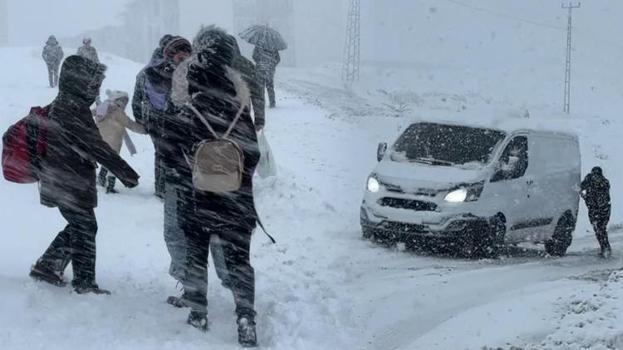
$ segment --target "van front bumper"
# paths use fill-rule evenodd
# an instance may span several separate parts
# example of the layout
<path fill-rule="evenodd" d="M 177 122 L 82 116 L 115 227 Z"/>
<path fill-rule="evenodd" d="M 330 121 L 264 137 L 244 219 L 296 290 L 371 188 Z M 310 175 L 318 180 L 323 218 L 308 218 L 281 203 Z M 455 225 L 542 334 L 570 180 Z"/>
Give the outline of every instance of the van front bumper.
<path fill-rule="evenodd" d="M 367 231 L 376 237 L 398 241 L 406 241 L 413 238 L 424 237 L 444 239 L 464 239 L 468 235 L 474 233 L 474 229 L 480 231 L 484 227 L 488 227 L 489 219 L 473 215 L 469 213 L 442 215 L 436 213 L 429 218 L 419 218 L 418 222 L 403 222 L 399 220 L 377 216 L 368 208 L 362 205 L 360 219 L 362 229 Z"/>

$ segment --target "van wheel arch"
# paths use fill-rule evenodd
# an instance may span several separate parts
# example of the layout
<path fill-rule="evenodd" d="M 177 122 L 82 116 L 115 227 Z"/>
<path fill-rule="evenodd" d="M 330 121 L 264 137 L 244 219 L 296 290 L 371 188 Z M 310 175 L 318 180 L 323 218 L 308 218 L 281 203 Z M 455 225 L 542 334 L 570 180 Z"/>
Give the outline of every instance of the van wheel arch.
<path fill-rule="evenodd" d="M 557 223 L 552 237 L 545 242 L 545 249 L 548 254 L 554 256 L 564 256 L 569 246 L 571 245 L 573 237 L 573 233 L 576 227 L 576 218 L 571 210 L 567 210 L 562 214 Z"/>

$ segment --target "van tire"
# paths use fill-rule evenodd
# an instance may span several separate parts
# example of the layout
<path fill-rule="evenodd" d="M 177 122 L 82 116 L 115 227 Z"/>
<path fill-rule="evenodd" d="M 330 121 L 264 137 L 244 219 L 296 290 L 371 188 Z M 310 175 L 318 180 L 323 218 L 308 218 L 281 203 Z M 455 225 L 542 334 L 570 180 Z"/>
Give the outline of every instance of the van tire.
<path fill-rule="evenodd" d="M 370 228 L 363 226 L 361 227 L 362 233 L 363 240 L 364 239 L 368 240 L 372 239 L 373 235 L 373 230 Z"/>
<path fill-rule="evenodd" d="M 477 220 L 468 225 L 466 237 L 466 241 L 463 245 L 463 252 L 466 257 L 474 259 L 486 258 L 490 258 L 496 249 L 492 249 L 493 245 L 493 241 L 489 223 L 485 220 Z"/>
<path fill-rule="evenodd" d="M 498 258 L 500 254 L 504 252 L 505 245 L 506 227 L 506 223 L 504 219 L 501 215 L 497 215 L 490 219 L 489 224 L 489 240 L 487 249 L 486 253 L 486 257 L 491 258 Z"/>
<path fill-rule="evenodd" d="M 571 244 L 572 240 L 572 234 L 575 229 L 575 221 L 571 215 L 567 213 L 562 217 L 559 220 L 556 226 L 554 233 L 551 238 L 545 242 L 545 249 L 548 254 L 552 256 L 564 256 L 568 248 Z"/>

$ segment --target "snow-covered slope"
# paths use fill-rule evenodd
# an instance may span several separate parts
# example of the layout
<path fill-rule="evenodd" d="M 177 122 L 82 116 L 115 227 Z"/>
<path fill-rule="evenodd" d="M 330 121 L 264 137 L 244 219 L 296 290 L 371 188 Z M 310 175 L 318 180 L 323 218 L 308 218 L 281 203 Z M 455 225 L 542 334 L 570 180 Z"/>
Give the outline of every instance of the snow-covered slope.
<path fill-rule="evenodd" d="M 473 88 L 461 88 L 452 77 L 469 73 L 442 65 L 409 71 L 423 77 L 409 86 L 410 76 L 403 70 L 368 68 L 382 76 L 389 70 L 395 71 L 386 80 L 370 75 L 352 92 L 346 91 L 334 80 L 331 67 L 317 71 L 292 71 L 280 73 L 279 108 L 269 111 L 266 130 L 280 168 L 277 178 L 257 181 L 258 208 L 268 229 L 279 241 L 272 246 L 260 232 L 254 236 L 252 261 L 257 273 L 257 302 L 259 339 L 264 349 L 479 349 L 484 346 L 531 345 L 535 348 L 550 349 L 576 324 L 568 306 L 587 299 L 599 286 L 589 279 L 621 265 L 622 232 L 612 233 L 615 257 L 607 262 L 596 258 L 596 243 L 584 218 L 580 222 L 568 257 L 557 259 L 545 257 L 539 248 L 513 249 L 508 257 L 494 261 L 469 261 L 383 248 L 362 240 L 358 224 L 359 206 L 366 176 L 375 163 L 376 142 L 391 140 L 413 117 L 466 120 L 468 114 L 480 123 L 494 122 L 564 124 L 581 135 L 585 168 L 601 163 L 612 180 L 623 175 L 617 152 L 618 136 L 623 126 L 612 109 L 603 114 L 578 113 L 568 117 L 541 103 L 523 105 L 526 95 L 517 103 L 478 87 L 494 80 L 486 69 L 475 69 L 468 76 Z M 36 187 L 0 182 L 0 220 L 3 234 L 0 249 L 0 344 L 9 349 L 237 349 L 232 298 L 211 272 L 209 292 L 211 330 L 205 335 L 185 325 L 186 311 L 173 309 L 164 303 L 166 296 L 177 293 L 173 280 L 167 276 L 168 258 L 162 236 L 162 204 L 152 196 L 153 174 L 152 147 L 147 137 L 133 136 L 140 153 L 134 157 L 122 153 L 142 176 L 140 187 L 112 196 L 100 194 L 97 272 L 99 284 L 114 291 L 111 297 L 79 296 L 65 290 L 34 283 L 27 276 L 30 266 L 64 224 L 56 211 L 39 206 Z M 37 49 L 0 49 L 0 131 L 23 115 L 30 106 L 50 102 L 56 92 L 46 87 L 47 75 Z M 104 53 L 103 60 L 109 67 L 104 88 L 131 90 L 140 65 Z M 572 314 L 587 321 L 613 314 L 618 279 L 612 277 L 600 295 L 597 310 Z M 589 347 L 613 341 L 623 330 L 615 315 L 607 332 L 591 327 Z M 436 87 L 417 83 L 431 74 L 438 78 Z M 615 208 L 622 202 L 614 180 Z M 623 223 L 623 217 L 615 209 L 613 224 Z"/>

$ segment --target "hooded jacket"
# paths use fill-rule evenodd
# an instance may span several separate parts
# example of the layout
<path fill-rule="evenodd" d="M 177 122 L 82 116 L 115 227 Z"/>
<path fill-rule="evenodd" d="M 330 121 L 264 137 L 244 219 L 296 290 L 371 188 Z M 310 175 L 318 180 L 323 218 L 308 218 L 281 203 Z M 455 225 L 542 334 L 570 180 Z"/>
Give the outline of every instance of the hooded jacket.
<path fill-rule="evenodd" d="M 96 176 L 96 162 L 101 164 L 115 175 L 128 187 L 137 186 L 139 175 L 101 138 L 89 107 L 99 94 L 99 89 L 103 80 L 106 67 L 79 56 L 70 56 L 65 61 L 61 70 L 59 82 L 59 94 L 50 106 L 48 132 L 47 152 L 41 163 L 40 184 L 41 204 L 52 207 L 91 208 L 97 207 Z"/>
<path fill-rule="evenodd" d="M 50 36 L 47 41 L 45 46 L 42 52 L 42 57 L 48 66 L 59 66 L 62 60 L 64 55 L 63 51 L 58 42 L 54 36 Z"/>
<path fill-rule="evenodd" d="M 77 54 L 78 55 L 91 60 L 97 63 L 100 63 L 98 56 L 97 51 L 94 46 L 89 46 L 83 45 L 78 49 Z"/>
<path fill-rule="evenodd" d="M 127 129 L 140 134 L 146 134 L 145 129 L 139 124 L 129 118 L 125 112 L 125 109 L 129 101 L 129 97 L 127 93 L 120 91 L 111 91 L 109 90 L 105 92 L 109 98 L 100 105 L 96 113 L 96 123 L 103 140 L 117 153 L 120 152 Z"/>
<path fill-rule="evenodd" d="M 244 154 L 244 170 L 241 188 L 237 191 L 225 194 L 202 192 L 193 190 L 190 199 L 195 217 L 202 226 L 220 225 L 243 226 L 245 232 L 249 232 L 255 227 L 257 219 L 253 196 L 253 176 L 260 157 L 254 123 L 249 112 L 250 93 L 248 87 L 239 73 L 230 67 L 234 57 L 233 49 L 224 36 L 224 32 L 212 29 L 206 35 L 214 35 L 213 40 L 208 37 L 209 48 L 197 51 L 198 60 L 189 67 L 188 77 L 189 81 L 189 91 L 192 96 L 191 103 L 208 121 L 216 133 L 220 135 L 224 134 L 233 121 L 238 111 L 243 110 L 242 114 L 229 137 L 241 147 Z M 189 164 L 182 160 L 185 154 L 192 155 L 195 147 L 201 141 L 214 139 L 214 137 L 193 110 L 186 105 L 178 116 L 177 128 L 182 128 L 175 135 L 188 135 L 177 140 L 180 155 L 177 167 L 182 175 L 184 183 L 192 183 Z"/>

